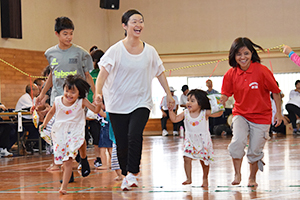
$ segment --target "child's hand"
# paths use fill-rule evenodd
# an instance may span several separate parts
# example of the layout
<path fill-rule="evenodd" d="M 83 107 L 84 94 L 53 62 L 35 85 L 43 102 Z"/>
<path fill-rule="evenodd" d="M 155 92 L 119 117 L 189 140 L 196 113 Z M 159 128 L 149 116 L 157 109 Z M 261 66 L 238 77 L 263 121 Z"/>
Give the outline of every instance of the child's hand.
<path fill-rule="evenodd" d="M 35 111 L 35 106 L 33 105 L 30 109 L 30 114 L 33 114 L 34 109 Z"/>
<path fill-rule="evenodd" d="M 43 132 L 44 126 L 44 124 L 41 124 L 39 127 L 39 131 L 42 132 Z"/>
<path fill-rule="evenodd" d="M 286 44 L 283 48 L 283 53 L 286 53 L 284 54 L 289 55 L 289 54 L 292 50 L 291 47 L 287 46 Z"/>

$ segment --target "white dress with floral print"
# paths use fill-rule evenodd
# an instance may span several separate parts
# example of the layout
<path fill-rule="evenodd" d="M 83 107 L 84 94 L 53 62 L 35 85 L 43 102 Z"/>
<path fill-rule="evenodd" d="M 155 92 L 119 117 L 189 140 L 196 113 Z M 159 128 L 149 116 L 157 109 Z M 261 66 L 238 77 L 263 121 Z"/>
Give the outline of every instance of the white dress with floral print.
<path fill-rule="evenodd" d="M 84 141 L 85 127 L 85 115 L 84 110 L 82 107 L 82 99 L 77 99 L 73 105 L 67 106 L 63 105 L 62 100 L 62 96 L 55 97 L 55 105 L 56 109 L 55 116 L 55 121 L 53 125 L 51 135 L 53 142 L 54 158 L 55 164 L 61 164 L 66 161 L 71 157 L 71 158 L 75 159 L 78 150 L 82 145 Z"/>
<path fill-rule="evenodd" d="M 186 109 L 184 112 L 185 120 L 184 118 L 185 134 L 184 151 L 183 155 L 190 158 L 194 159 L 198 159 L 204 161 L 205 165 L 209 165 L 213 159 L 213 147 L 209 130 L 208 120 L 206 120 L 206 110 L 202 110 L 197 118 L 192 118 L 190 115 L 188 110 Z"/>

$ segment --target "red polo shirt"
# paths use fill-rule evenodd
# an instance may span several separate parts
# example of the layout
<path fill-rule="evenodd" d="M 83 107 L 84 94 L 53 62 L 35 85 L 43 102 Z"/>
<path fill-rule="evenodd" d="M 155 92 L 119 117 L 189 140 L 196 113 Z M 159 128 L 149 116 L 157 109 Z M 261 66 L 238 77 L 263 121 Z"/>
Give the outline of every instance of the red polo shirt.
<path fill-rule="evenodd" d="M 280 93 L 280 89 L 278 87 L 274 77 L 271 71 L 265 66 L 258 63 L 251 63 L 249 67 L 245 72 L 238 67 L 230 68 L 225 74 L 223 79 L 223 83 L 221 93 L 229 97 L 234 94 L 235 102 L 233 111 L 233 116 L 240 115 L 244 117 L 248 120 L 255 123 L 260 124 L 271 124 L 272 116 L 272 111 L 270 99 L 270 91 L 273 93 Z"/>

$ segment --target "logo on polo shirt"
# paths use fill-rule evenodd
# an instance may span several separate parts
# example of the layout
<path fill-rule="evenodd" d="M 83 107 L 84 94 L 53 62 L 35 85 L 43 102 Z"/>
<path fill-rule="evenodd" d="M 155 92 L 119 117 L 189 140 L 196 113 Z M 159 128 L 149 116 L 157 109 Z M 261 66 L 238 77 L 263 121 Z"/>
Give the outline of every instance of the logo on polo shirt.
<path fill-rule="evenodd" d="M 258 83 L 257 82 L 253 82 L 249 84 L 249 87 L 251 87 L 251 89 L 258 89 Z"/>
<path fill-rule="evenodd" d="M 54 74 L 55 78 L 65 78 L 69 75 L 76 75 L 77 74 L 77 70 L 66 72 L 65 73 L 62 69 L 61 71 L 54 70 Z"/>
<path fill-rule="evenodd" d="M 57 59 L 55 58 L 54 57 L 51 63 L 52 66 L 57 65 L 58 65 Z"/>

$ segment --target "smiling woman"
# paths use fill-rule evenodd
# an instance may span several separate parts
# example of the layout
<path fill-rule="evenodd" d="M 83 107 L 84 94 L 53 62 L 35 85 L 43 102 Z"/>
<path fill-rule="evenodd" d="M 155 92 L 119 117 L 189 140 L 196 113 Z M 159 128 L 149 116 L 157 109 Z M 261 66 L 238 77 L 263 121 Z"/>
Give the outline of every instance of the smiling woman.
<path fill-rule="evenodd" d="M 277 120 L 277 127 L 281 122 L 283 117 L 281 114 L 281 101 L 280 92 L 272 72 L 265 66 L 260 64 L 260 59 L 254 47 L 262 49 L 259 45 L 254 44 L 249 38 L 236 38 L 231 47 L 229 55 L 229 64 L 233 67 L 226 72 L 223 80 L 221 102 L 224 104 L 230 96 L 234 95 L 235 101 L 233 112 L 233 136 L 230 144 L 228 148 L 233 161 L 235 176 L 232 185 L 238 185 L 241 181 L 241 166 L 244 155 L 244 148 L 246 147 L 248 135 L 249 137 L 249 145 L 247 154 L 248 161 L 250 165 L 250 174 L 248 184 L 249 187 L 257 186 L 256 178 L 256 174 L 259 168 L 263 172 L 263 165 L 265 165 L 262 159 L 264 155 L 263 148 L 267 139 L 269 139 L 269 129 L 272 117 L 272 110 L 270 100 L 270 93 L 272 91 L 277 110 L 275 116 L 275 120 Z"/>
<path fill-rule="evenodd" d="M 140 170 L 140 164 L 142 148 L 143 135 L 143 131 L 148 120 L 150 111 L 153 106 L 151 90 L 152 79 L 156 76 L 167 94 L 168 107 L 173 107 L 174 103 L 164 71 L 165 69 L 159 56 L 154 47 L 140 40 L 140 37 L 144 27 L 144 19 L 142 14 L 136 10 L 129 10 L 122 15 L 122 26 L 125 31 L 125 38 L 112 46 L 108 49 L 98 64 L 101 69 L 96 82 L 96 97 L 95 102 L 102 102 L 102 94 L 104 94 L 106 110 L 109 114 L 114 133 L 116 139 L 117 153 L 120 166 L 122 173 L 125 177 L 121 186 L 121 190 L 128 190 L 133 186 L 137 186 L 138 182 L 136 177 Z"/>

